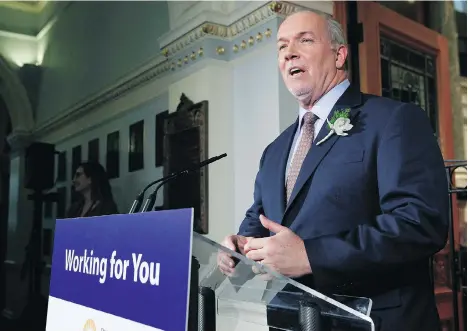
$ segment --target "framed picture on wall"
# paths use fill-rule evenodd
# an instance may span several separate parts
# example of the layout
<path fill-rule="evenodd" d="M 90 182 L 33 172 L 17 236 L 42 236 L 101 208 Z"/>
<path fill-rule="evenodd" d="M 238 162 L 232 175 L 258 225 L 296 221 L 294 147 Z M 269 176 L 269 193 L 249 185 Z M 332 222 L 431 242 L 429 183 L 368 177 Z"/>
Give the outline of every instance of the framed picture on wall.
<path fill-rule="evenodd" d="M 144 121 L 142 120 L 132 124 L 129 128 L 129 162 L 128 166 L 129 172 L 137 171 L 144 168 Z"/>
<path fill-rule="evenodd" d="M 155 145 L 154 143 L 155 149 L 155 167 L 158 167 L 163 166 L 164 154 L 164 121 L 166 117 L 167 117 L 169 113 L 167 109 L 166 111 L 160 113 L 156 115 L 155 120 Z"/>
<path fill-rule="evenodd" d="M 81 162 L 82 161 L 81 154 L 82 150 L 81 149 L 81 145 L 77 145 L 79 146 L 75 146 L 72 150 L 72 162 L 71 177 L 73 180 L 77 167 L 78 169 L 78 166 Z"/>
<path fill-rule="evenodd" d="M 57 182 L 61 182 L 66 181 L 66 151 L 61 151 L 63 152 L 59 152 L 58 158 L 57 175 Z"/>
<path fill-rule="evenodd" d="M 88 160 L 90 161 L 99 162 L 99 139 L 97 138 L 88 142 Z"/>
<path fill-rule="evenodd" d="M 120 167 L 119 168 L 120 161 L 120 157 L 119 153 L 120 149 L 120 138 L 119 131 L 115 131 L 107 135 L 106 168 L 109 180 L 110 179 L 119 177 L 119 173 Z"/>
<path fill-rule="evenodd" d="M 203 101 L 192 105 L 186 111 L 176 111 L 167 116 L 164 134 L 164 158 L 163 175 L 166 176 L 172 173 L 197 165 L 208 158 L 208 101 Z M 181 180 L 168 181 L 163 187 L 164 193 L 164 206 L 166 210 L 185 208 L 194 208 L 194 231 L 200 234 L 209 234 L 208 217 L 208 167 L 203 167 L 199 171 L 188 174 Z"/>

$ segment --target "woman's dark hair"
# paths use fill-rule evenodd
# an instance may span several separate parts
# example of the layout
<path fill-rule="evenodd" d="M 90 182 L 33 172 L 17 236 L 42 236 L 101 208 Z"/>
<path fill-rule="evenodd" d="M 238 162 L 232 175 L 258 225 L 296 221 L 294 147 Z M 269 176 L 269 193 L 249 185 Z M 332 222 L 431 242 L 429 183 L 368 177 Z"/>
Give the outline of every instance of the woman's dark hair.
<path fill-rule="evenodd" d="M 87 161 L 80 164 L 77 166 L 82 168 L 84 173 L 87 177 L 91 179 L 91 198 L 93 201 L 110 202 L 115 203 L 110 185 L 107 174 L 104 168 L 100 163 L 91 161 Z"/>

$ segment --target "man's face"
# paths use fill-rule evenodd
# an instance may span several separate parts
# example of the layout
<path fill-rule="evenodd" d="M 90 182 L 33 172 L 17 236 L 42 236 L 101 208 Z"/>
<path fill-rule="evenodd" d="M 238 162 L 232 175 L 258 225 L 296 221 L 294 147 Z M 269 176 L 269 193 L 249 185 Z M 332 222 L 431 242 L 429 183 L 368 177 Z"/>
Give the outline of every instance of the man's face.
<path fill-rule="evenodd" d="M 279 68 L 286 86 L 290 91 L 298 100 L 303 101 L 311 98 L 313 103 L 324 94 L 336 75 L 337 71 L 337 67 L 343 65 L 337 52 L 332 46 L 329 35 L 326 21 L 323 17 L 311 12 L 301 12 L 288 17 L 279 28 L 277 42 Z"/>

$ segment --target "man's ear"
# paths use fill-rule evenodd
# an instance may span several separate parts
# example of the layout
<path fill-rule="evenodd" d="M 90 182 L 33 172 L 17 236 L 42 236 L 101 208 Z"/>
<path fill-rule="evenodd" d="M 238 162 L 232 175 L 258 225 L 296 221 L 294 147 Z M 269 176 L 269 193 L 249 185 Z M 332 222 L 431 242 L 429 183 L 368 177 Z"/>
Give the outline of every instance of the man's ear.
<path fill-rule="evenodd" d="M 336 68 L 339 69 L 345 69 L 345 66 L 348 55 L 348 50 L 346 46 L 344 45 L 339 45 L 336 51 Z"/>

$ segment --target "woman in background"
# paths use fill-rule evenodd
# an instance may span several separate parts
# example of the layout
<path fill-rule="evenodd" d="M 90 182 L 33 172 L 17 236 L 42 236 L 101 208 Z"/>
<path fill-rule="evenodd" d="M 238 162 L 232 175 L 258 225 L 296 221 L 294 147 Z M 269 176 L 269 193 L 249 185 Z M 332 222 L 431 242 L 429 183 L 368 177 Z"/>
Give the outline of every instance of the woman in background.
<path fill-rule="evenodd" d="M 96 162 L 84 162 L 79 165 L 74 175 L 73 182 L 74 189 L 78 196 L 78 199 L 70 207 L 67 213 L 67 218 L 86 217 L 114 214 L 119 213 L 113 197 L 107 174 L 102 165 Z"/>

